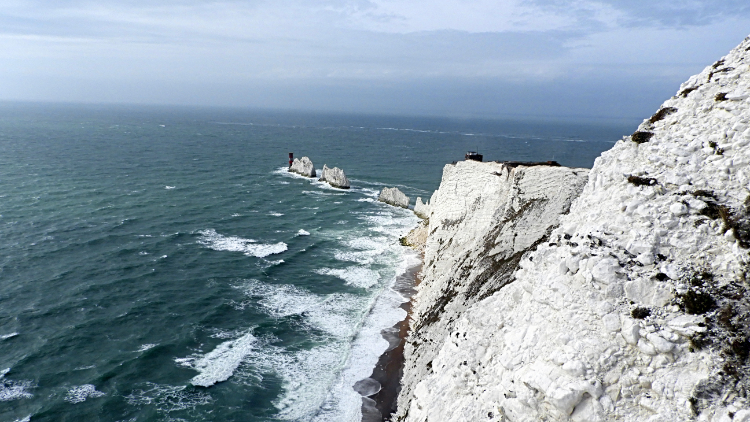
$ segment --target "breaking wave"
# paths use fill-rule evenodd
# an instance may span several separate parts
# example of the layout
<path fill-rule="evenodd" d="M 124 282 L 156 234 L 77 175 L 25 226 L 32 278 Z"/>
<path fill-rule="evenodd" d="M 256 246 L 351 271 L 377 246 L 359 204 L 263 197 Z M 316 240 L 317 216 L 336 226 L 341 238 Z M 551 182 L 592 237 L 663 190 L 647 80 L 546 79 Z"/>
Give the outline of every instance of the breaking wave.
<path fill-rule="evenodd" d="M 257 241 L 252 239 L 246 239 L 234 236 L 223 236 L 212 229 L 208 229 L 197 232 L 202 235 L 198 243 L 216 251 L 224 251 L 241 252 L 248 256 L 253 256 L 261 258 L 274 254 L 278 254 L 287 250 L 287 244 L 283 242 L 279 242 L 274 244 L 267 244 L 257 243 Z"/>

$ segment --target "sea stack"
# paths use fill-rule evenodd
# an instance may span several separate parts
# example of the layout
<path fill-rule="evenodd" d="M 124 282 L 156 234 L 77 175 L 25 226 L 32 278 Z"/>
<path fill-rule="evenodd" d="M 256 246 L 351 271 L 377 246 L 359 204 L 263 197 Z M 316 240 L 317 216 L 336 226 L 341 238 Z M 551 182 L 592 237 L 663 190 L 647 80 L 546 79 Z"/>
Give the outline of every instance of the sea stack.
<path fill-rule="evenodd" d="M 414 209 L 414 213 L 420 218 L 425 219 L 429 219 L 430 213 L 430 206 L 429 202 L 423 203 L 421 197 L 417 197 Z"/>
<path fill-rule="evenodd" d="M 408 208 L 410 200 L 408 196 L 407 196 L 397 188 L 389 188 L 385 187 L 382 190 L 378 198 L 378 201 L 386 203 L 393 206 L 404 208 Z"/>
<path fill-rule="evenodd" d="M 586 421 L 661 422 L 682 421 L 733 422 L 750 421 L 750 190 L 750 39 L 688 81 L 631 135 L 623 138 L 597 159 L 590 171 L 552 167 L 492 168 L 498 164 L 467 161 L 445 167 L 439 190 L 433 195 L 421 282 L 413 306 L 397 415 L 391 419 L 405 422 L 476 421 Z"/>
<path fill-rule="evenodd" d="M 329 168 L 325 164 L 321 172 L 321 176 L 319 180 L 327 183 L 334 187 L 342 189 L 349 189 L 350 185 L 349 181 L 346 177 L 343 170 L 342 170 L 337 167 Z"/>
<path fill-rule="evenodd" d="M 288 171 L 299 174 L 306 177 L 316 177 L 316 172 L 313 165 L 312 161 L 307 157 L 305 156 L 300 159 L 295 158 L 293 162 Z"/>

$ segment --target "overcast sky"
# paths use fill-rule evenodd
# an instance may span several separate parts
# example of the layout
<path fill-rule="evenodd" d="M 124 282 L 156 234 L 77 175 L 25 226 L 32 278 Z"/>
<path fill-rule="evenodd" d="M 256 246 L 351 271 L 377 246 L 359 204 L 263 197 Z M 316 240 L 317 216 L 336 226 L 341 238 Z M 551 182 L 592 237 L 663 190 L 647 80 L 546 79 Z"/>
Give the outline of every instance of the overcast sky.
<path fill-rule="evenodd" d="M 158 0 L 1 0 L 0 5 L 0 100 L 211 105 L 383 113 L 489 117 L 518 116 L 644 118 L 678 90 L 679 84 L 725 54 L 750 33 L 750 0 L 319 0 Z"/>

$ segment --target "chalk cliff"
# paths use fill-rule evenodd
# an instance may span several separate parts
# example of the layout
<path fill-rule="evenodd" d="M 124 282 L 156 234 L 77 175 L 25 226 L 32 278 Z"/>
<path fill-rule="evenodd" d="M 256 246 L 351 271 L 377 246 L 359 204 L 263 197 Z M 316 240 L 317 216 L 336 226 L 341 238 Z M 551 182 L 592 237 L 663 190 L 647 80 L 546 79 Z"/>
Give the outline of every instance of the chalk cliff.
<path fill-rule="evenodd" d="M 750 38 L 723 58 L 692 78 L 650 118 L 597 159 L 591 171 L 551 167 L 503 168 L 500 164 L 464 162 L 446 166 L 440 187 L 431 200 L 422 282 L 416 296 L 396 419 L 410 421 L 689 421 L 750 422 L 750 360 L 750 216 Z"/>
<path fill-rule="evenodd" d="M 493 162 L 464 161 L 445 166 L 440 188 L 431 197 L 429 220 L 425 220 L 427 236 L 422 281 L 414 303 L 411 334 L 405 348 L 407 360 L 398 407 L 410 400 L 417 382 L 430 378 L 436 356 L 462 314 L 473 304 L 493 294 L 511 281 L 513 272 L 522 257 L 547 238 L 552 229 L 557 226 L 560 214 L 565 213 L 586 182 L 588 170 L 559 167 L 533 166 L 510 166 Z M 421 243 L 407 237 L 408 245 Z"/>

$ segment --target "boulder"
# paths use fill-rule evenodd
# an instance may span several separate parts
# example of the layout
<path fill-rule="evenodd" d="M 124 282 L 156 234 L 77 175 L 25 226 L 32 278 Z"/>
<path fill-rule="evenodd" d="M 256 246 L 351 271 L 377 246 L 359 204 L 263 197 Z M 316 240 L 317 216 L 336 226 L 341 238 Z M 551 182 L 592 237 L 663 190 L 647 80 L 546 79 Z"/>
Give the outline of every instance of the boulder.
<path fill-rule="evenodd" d="M 431 211 L 429 202 L 422 203 L 421 197 L 417 197 L 417 199 L 414 208 L 414 213 L 419 217 L 423 219 L 429 219 L 430 213 Z"/>
<path fill-rule="evenodd" d="M 306 177 L 315 177 L 316 173 L 313 164 L 309 158 L 305 156 L 300 159 L 295 158 L 292 164 L 287 171 L 299 174 Z"/>
<path fill-rule="evenodd" d="M 350 189 L 350 184 L 348 180 L 345 175 L 344 171 L 337 167 L 329 168 L 324 164 L 319 181 L 327 182 L 332 186 L 337 188 L 346 189 Z"/>
<path fill-rule="evenodd" d="M 408 208 L 410 200 L 406 195 L 397 188 L 389 188 L 385 187 L 382 190 L 378 198 L 378 201 L 384 202 L 390 205 L 403 208 Z"/>

